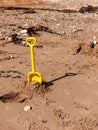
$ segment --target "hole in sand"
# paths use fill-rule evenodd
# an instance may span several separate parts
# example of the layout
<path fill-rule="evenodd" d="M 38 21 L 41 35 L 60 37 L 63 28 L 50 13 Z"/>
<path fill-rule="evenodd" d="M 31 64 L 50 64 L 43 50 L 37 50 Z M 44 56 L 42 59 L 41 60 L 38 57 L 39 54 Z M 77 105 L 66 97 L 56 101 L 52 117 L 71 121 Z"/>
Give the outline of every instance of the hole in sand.
<path fill-rule="evenodd" d="M 36 82 L 32 82 L 29 84 L 25 81 L 25 82 L 21 84 L 23 85 L 19 85 L 19 92 L 15 92 L 13 91 L 6 94 L 1 95 L 0 97 L 0 101 L 2 101 L 4 103 L 12 103 L 10 102 L 22 103 L 28 100 L 32 99 L 33 96 L 36 95 L 44 96 L 45 93 L 49 92 L 50 87 L 49 89 L 45 84 L 40 84 Z"/>

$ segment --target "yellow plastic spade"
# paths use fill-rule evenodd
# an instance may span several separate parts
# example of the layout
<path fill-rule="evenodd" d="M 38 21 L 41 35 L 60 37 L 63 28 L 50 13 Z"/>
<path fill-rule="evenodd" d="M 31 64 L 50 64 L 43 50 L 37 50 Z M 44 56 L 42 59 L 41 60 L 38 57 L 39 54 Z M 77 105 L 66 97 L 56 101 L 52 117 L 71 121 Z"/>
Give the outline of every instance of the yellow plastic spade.
<path fill-rule="evenodd" d="M 35 67 L 34 53 L 34 46 L 36 43 L 36 38 L 34 37 L 27 37 L 26 40 L 27 45 L 29 45 L 30 49 L 31 61 L 32 71 L 27 74 L 27 79 L 29 84 L 31 81 L 36 81 L 40 83 L 41 85 L 42 81 L 42 77 L 40 73 L 38 72 L 36 72 Z"/>

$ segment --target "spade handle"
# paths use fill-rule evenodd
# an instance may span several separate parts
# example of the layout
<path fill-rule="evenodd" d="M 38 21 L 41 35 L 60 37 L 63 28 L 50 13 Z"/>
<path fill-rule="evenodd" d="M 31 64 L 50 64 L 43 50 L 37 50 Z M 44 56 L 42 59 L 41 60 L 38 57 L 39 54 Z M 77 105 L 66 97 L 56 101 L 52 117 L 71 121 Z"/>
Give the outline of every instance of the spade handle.
<path fill-rule="evenodd" d="M 34 37 L 27 37 L 26 40 L 27 45 L 29 45 L 30 49 L 31 63 L 32 71 L 34 74 L 36 70 L 35 69 L 35 65 L 34 52 L 34 47 L 36 43 L 36 38 Z"/>

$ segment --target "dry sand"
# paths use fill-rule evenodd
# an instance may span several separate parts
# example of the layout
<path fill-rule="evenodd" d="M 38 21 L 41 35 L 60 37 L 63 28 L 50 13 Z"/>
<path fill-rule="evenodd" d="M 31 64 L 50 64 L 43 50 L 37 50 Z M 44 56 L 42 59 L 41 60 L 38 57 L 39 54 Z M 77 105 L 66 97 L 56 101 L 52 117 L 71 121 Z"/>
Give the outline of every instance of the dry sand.
<path fill-rule="evenodd" d="M 37 4 L 32 4 L 28 3 L 28 6 L 24 1 L 24 4 L 33 9 L 27 10 L 24 8 L 0 8 L 0 101 L 0 130 L 98 130 L 98 74 L 98 44 L 94 45 L 93 42 L 94 41 L 93 37 L 96 37 L 95 41 L 98 41 L 98 9 L 93 7 L 88 7 L 83 14 L 80 10 L 82 6 L 87 7 L 89 3 L 89 5 L 98 6 L 98 0 L 78 0 L 72 1 L 74 0 L 67 1 L 61 0 L 60 3 L 42 2 L 37 3 L 36 1 L 32 1 Z M 45 85 L 41 86 L 32 84 L 30 85 L 27 84 L 26 79 L 27 74 L 31 69 L 29 47 L 25 46 L 26 45 L 22 46 L 21 42 L 14 42 L 10 41 L 10 35 L 17 33 L 17 34 L 22 30 L 32 26 L 36 28 L 41 28 L 38 32 L 31 34 L 37 38 L 37 44 L 34 49 L 35 53 L 36 69 L 42 74 Z M 12 5 L 19 6 L 15 3 L 9 1 L 9 3 L 3 3 L 2 6 Z M 24 107 L 30 105 L 32 109 L 28 111 L 24 111 Z M 23 36 L 24 40 L 27 37 Z"/>

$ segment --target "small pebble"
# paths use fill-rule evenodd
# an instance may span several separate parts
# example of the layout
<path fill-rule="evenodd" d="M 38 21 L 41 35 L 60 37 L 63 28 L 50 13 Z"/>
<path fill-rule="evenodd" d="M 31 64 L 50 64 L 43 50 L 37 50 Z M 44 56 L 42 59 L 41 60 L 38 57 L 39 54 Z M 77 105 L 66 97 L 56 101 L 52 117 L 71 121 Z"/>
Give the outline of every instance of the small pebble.
<path fill-rule="evenodd" d="M 95 46 L 97 44 L 96 37 L 93 37 L 93 42 Z"/>
<path fill-rule="evenodd" d="M 10 58 L 12 59 L 13 57 L 11 54 Z"/>
<path fill-rule="evenodd" d="M 24 111 L 28 111 L 32 109 L 32 107 L 30 106 L 25 106 L 24 109 Z"/>

